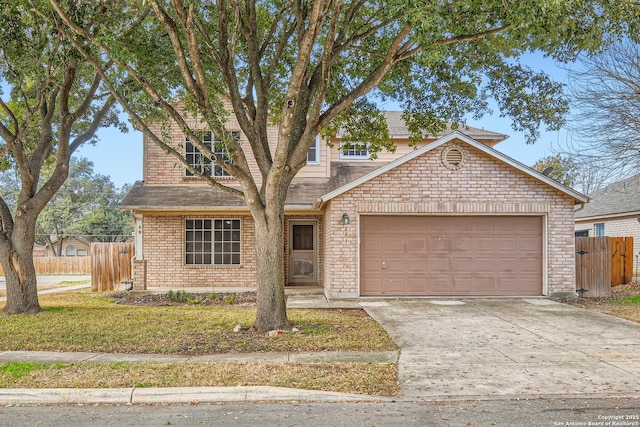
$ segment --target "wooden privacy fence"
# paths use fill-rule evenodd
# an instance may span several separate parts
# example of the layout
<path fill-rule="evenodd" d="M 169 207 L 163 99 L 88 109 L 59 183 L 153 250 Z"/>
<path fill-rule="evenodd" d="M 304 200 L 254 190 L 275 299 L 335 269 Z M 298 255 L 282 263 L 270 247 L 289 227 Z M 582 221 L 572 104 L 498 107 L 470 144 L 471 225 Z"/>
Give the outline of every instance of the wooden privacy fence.
<path fill-rule="evenodd" d="M 610 295 L 611 287 L 631 282 L 633 274 L 633 237 L 578 237 L 575 244 L 576 252 L 576 290 L 584 297 L 598 297 Z"/>
<path fill-rule="evenodd" d="M 92 266 L 91 270 L 92 282 L 92 291 L 111 291 L 117 289 L 123 281 L 127 281 L 131 280 L 131 261 L 135 251 L 133 242 L 125 243 L 121 242 L 115 243 L 91 243 L 91 252 Z"/>
<path fill-rule="evenodd" d="M 61 275 L 84 274 L 89 274 L 91 271 L 91 257 L 87 256 L 81 257 L 34 257 L 35 274 L 46 275 Z M 4 275 L 4 271 L 0 265 L 0 275 Z"/>

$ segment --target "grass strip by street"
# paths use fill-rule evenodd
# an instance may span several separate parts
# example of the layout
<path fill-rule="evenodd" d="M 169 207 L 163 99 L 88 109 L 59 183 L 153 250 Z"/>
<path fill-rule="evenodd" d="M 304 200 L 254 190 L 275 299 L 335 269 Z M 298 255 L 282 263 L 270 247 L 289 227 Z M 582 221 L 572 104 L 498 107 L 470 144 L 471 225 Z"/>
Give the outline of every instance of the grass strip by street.
<path fill-rule="evenodd" d="M 43 311 L 35 315 L 0 315 L 0 351 L 61 351 L 160 354 L 208 354 L 234 352 L 358 351 L 398 350 L 396 346 L 384 330 L 362 310 L 289 309 L 287 315 L 300 332 L 283 334 L 273 337 L 255 333 L 249 329 L 255 318 L 255 307 L 189 305 L 185 306 L 131 306 L 115 304 L 103 294 L 79 291 L 41 296 L 40 301 Z M 233 332 L 236 325 L 243 327 L 240 332 Z"/>
<path fill-rule="evenodd" d="M 177 363 L 130 363 L 126 362 L 110 363 L 46 364 L 20 363 L 0 363 L 0 388 L 100 388 L 226 386 L 272 386 L 336 392 L 391 396 L 398 393 L 397 364 L 339 363 L 325 363 L 305 364 L 285 362 Z"/>

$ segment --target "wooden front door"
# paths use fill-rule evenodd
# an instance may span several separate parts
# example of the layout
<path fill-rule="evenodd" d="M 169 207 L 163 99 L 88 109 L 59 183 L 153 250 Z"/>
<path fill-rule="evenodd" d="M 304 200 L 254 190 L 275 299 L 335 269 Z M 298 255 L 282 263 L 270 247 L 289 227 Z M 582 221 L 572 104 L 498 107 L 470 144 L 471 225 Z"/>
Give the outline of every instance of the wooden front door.
<path fill-rule="evenodd" d="M 289 284 L 317 284 L 317 224 L 314 222 L 291 222 L 289 228 Z"/>

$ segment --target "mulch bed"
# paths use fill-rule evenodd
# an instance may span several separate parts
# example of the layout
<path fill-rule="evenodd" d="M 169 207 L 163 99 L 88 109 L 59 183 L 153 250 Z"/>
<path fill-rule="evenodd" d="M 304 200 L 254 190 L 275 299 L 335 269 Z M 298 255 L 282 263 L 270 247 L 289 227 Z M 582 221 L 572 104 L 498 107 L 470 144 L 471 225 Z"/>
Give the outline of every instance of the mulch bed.
<path fill-rule="evenodd" d="M 174 291 L 174 296 L 170 299 L 168 293 L 162 294 L 153 294 L 130 298 L 127 292 L 117 292 L 106 296 L 118 304 L 136 306 L 183 306 L 192 305 L 223 306 L 255 306 L 256 302 L 256 292 L 223 293 L 183 293 L 178 296 Z"/>
<path fill-rule="evenodd" d="M 621 300 L 629 296 L 634 296 L 640 294 L 640 283 L 631 283 L 612 287 L 611 295 L 604 297 L 571 297 L 555 298 L 557 301 L 587 308 L 593 306 L 608 304 L 613 301 Z"/>

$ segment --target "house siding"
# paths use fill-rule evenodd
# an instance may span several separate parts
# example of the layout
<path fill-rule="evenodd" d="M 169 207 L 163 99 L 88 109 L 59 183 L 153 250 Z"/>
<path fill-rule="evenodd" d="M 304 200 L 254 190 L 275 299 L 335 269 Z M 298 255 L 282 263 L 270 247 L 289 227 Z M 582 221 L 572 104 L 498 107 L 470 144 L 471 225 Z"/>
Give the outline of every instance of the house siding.
<path fill-rule="evenodd" d="M 542 215 L 546 222 L 546 282 L 545 294 L 565 294 L 575 292 L 575 241 L 573 235 L 573 199 L 557 190 L 470 146 L 457 144 L 452 142 L 437 148 L 336 197 L 329 202 L 325 212 L 325 262 L 332 267 L 325 270 L 325 294 L 332 298 L 359 296 L 359 214 L 385 214 L 520 215 Z M 453 143 L 465 153 L 466 160 L 461 168 L 452 170 L 444 166 L 441 160 L 441 153 Z M 342 225 L 341 218 L 346 211 L 351 220 L 349 225 Z"/>

